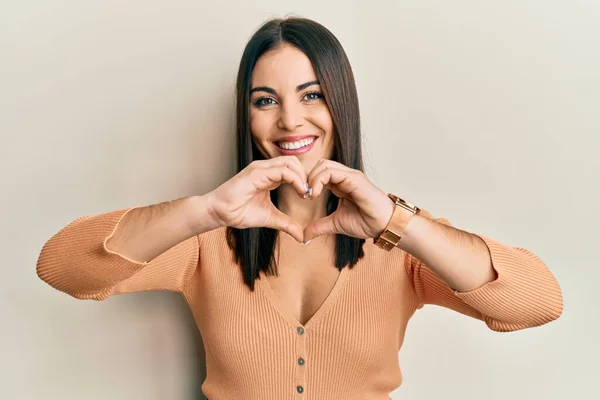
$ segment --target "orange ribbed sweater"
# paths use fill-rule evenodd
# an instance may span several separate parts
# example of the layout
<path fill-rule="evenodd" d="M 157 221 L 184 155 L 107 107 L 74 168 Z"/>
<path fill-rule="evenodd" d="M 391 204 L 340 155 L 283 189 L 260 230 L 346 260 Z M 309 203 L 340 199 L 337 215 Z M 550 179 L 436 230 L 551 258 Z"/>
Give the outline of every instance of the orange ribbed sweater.
<path fill-rule="evenodd" d="M 398 248 L 386 253 L 368 241 L 364 245 L 364 258 L 352 269 L 344 268 L 328 298 L 312 318 L 303 326 L 283 309 L 265 279 L 258 279 L 254 293 L 243 282 L 240 267 L 234 263 L 233 252 L 226 246 L 225 227 L 204 233 L 180 243 L 149 262 L 138 263 L 108 250 L 105 245 L 129 208 L 77 219 L 50 238 L 42 248 L 37 264 L 38 276 L 53 287 L 79 299 L 103 300 L 114 294 L 151 290 L 168 290 L 180 292 L 189 304 L 204 342 L 208 374 L 201 389 L 210 400 L 248 399 L 275 400 L 389 399 L 389 393 L 401 385 L 402 378 L 398 357 L 408 321 L 417 309 L 426 304 L 436 304 L 482 320 L 494 331 L 512 331 L 542 325 L 559 317 L 562 312 L 562 293 L 554 277 L 538 257 L 526 249 L 509 247 L 491 239 L 482 237 L 489 249 L 498 278 L 473 291 L 462 293 L 454 292 L 422 263 Z"/>

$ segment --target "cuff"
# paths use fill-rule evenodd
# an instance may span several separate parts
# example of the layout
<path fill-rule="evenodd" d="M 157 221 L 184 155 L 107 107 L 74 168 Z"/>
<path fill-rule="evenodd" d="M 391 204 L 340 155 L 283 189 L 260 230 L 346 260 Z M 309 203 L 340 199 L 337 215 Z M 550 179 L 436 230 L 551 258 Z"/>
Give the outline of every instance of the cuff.
<path fill-rule="evenodd" d="M 497 278 L 476 289 L 466 292 L 453 292 L 457 297 L 479 311 L 488 325 L 495 330 L 507 331 L 542 325 L 556 319 L 562 314 L 563 304 L 561 291 L 556 280 L 542 260 L 530 251 L 522 248 L 513 248 L 486 237 L 479 236 L 488 247 L 493 267 L 497 274 Z"/>

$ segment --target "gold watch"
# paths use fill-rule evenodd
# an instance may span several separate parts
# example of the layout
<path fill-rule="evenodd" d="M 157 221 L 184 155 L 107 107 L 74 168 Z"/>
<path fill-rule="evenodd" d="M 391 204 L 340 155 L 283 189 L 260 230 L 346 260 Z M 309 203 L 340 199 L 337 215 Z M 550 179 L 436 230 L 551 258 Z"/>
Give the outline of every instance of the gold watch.
<path fill-rule="evenodd" d="M 395 204 L 394 210 L 391 218 L 383 232 L 379 237 L 374 240 L 374 244 L 383 249 L 389 252 L 392 248 L 396 247 L 400 240 L 410 219 L 414 214 L 418 214 L 421 210 L 417 207 L 392 194 L 388 194 L 388 196 Z"/>

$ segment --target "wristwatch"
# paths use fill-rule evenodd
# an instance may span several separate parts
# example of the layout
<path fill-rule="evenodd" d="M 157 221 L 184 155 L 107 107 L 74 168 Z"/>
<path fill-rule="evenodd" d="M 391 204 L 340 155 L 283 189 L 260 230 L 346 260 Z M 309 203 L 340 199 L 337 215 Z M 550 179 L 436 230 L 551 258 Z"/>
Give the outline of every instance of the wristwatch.
<path fill-rule="evenodd" d="M 400 240 L 410 219 L 414 214 L 418 214 L 421 210 L 417 207 L 392 194 L 388 194 L 388 197 L 396 204 L 391 218 L 383 232 L 379 237 L 374 240 L 374 244 L 383 249 L 389 252 L 392 248 L 396 247 Z"/>

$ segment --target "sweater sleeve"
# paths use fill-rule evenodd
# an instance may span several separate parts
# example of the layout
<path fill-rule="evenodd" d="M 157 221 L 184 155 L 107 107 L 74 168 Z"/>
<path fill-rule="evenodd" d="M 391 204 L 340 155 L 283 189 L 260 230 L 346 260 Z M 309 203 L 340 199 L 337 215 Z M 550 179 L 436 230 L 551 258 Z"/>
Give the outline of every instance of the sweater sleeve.
<path fill-rule="evenodd" d="M 563 310 L 562 292 L 555 278 L 541 259 L 529 250 L 518 247 L 511 247 L 490 238 L 478 235 L 483 240 L 489 251 L 493 267 L 497 273 L 497 279 L 469 292 L 460 292 L 452 289 L 444 282 L 424 263 L 407 253 L 405 257 L 405 267 L 412 281 L 419 303 L 419 308 L 426 304 L 438 305 L 484 321 L 491 330 L 502 332 L 509 332 L 543 325 L 559 318 Z M 435 221 L 450 226 L 450 222 L 444 219 L 436 219 Z"/>
<path fill-rule="evenodd" d="M 107 248 L 107 241 L 113 236 L 122 218 L 135 207 L 90 216 L 86 216 L 76 219 L 52 236 L 43 246 L 37 261 L 36 270 L 39 277 L 54 288 L 79 299 L 103 300 L 112 295 L 139 291 L 156 290 L 182 291 L 189 278 L 193 276 L 199 264 L 199 236 L 195 236 L 176 245 L 149 261 L 141 262 L 132 260 Z"/>

